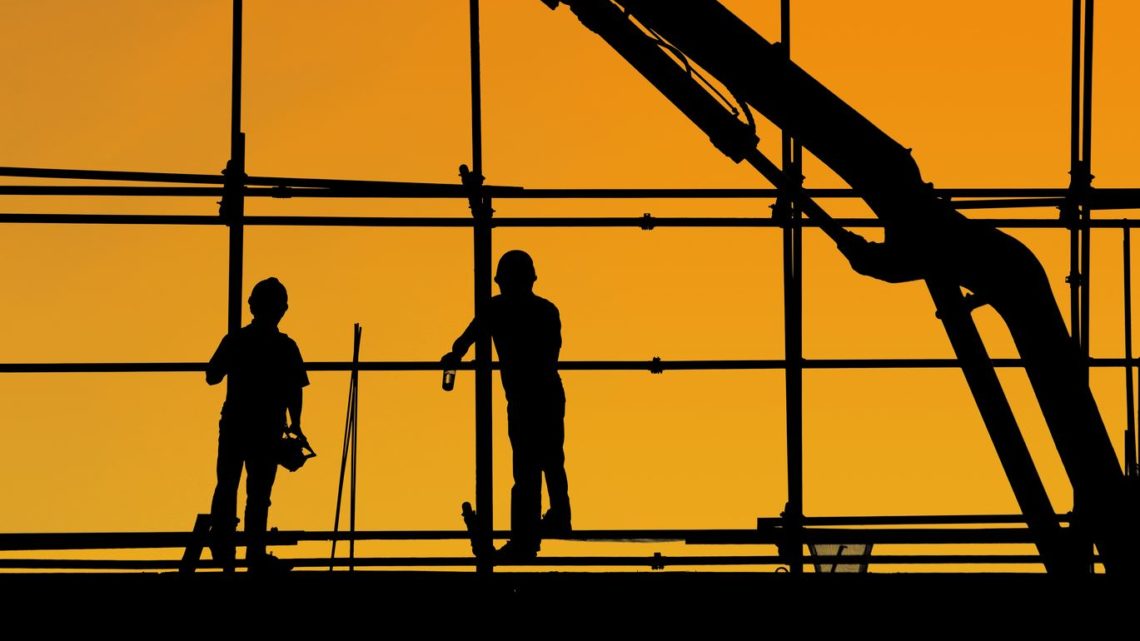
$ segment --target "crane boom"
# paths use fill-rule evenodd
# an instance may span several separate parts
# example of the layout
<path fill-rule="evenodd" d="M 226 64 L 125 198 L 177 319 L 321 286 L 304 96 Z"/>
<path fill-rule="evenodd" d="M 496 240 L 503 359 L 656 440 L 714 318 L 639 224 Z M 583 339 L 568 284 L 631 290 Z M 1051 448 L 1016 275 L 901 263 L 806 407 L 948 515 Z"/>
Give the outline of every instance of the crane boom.
<path fill-rule="evenodd" d="M 798 207 L 829 235 L 857 272 L 889 282 L 925 280 L 1012 487 L 1049 572 L 1087 573 L 1092 542 L 1096 545 L 1108 572 L 1135 573 L 1138 559 L 1129 542 L 1138 532 L 1122 471 L 1087 381 L 1087 361 L 1071 338 L 1039 260 L 1021 242 L 994 227 L 969 220 L 925 183 L 910 152 L 789 59 L 778 43 L 770 43 L 716 0 L 541 0 L 550 7 L 567 4 L 585 26 L 600 36 L 710 137 L 710 141 L 734 162 L 748 161 L 768 181 L 791 194 Z M 973 320 L 961 289 L 966 287 L 980 303 L 991 305 L 1008 326 L 1074 492 L 1074 526 L 1062 531 Z M 718 81 L 736 98 L 788 133 L 850 185 L 884 223 L 885 242 L 872 243 L 838 225 L 802 188 L 759 152 L 755 132 L 692 75 L 691 62 Z"/>

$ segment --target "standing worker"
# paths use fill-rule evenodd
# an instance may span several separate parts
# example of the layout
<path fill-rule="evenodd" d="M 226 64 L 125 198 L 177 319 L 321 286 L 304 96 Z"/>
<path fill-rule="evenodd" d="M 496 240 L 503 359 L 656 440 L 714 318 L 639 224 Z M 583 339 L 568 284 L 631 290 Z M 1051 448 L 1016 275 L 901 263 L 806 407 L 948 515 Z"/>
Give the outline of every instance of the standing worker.
<path fill-rule="evenodd" d="M 511 540 L 496 552 L 496 560 L 507 562 L 536 558 L 542 536 L 567 535 L 571 530 L 571 514 L 563 452 L 564 436 L 565 395 L 557 366 L 561 342 L 561 324 L 557 306 L 532 292 L 537 275 L 531 257 L 520 250 L 511 250 L 500 257 L 495 278 L 501 293 L 491 299 L 485 317 L 476 317 L 454 343 L 452 350 L 441 359 L 445 369 L 454 370 L 482 330 L 489 331 L 499 357 L 502 382 L 507 400 L 508 432 L 513 452 L 513 485 L 511 495 Z M 544 474 L 551 507 L 541 518 L 541 487 Z"/>
<path fill-rule="evenodd" d="M 232 570 L 235 554 L 233 535 L 236 528 L 236 496 L 243 466 L 247 473 L 246 489 L 245 532 L 247 536 L 246 561 L 251 572 L 287 570 L 289 565 L 266 552 L 265 536 L 270 498 L 278 464 L 278 449 L 286 430 L 303 438 L 301 430 L 302 389 L 309 384 L 303 360 L 295 342 L 276 327 L 288 308 L 286 288 L 272 277 L 255 284 L 248 301 L 253 319 L 250 324 L 224 337 L 206 368 L 206 382 L 213 386 L 228 377 L 226 398 L 221 412 L 217 466 L 217 483 L 211 507 L 211 548 L 214 558 L 228 570 Z M 286 412 L 293 423 L 286 427 Z"/>

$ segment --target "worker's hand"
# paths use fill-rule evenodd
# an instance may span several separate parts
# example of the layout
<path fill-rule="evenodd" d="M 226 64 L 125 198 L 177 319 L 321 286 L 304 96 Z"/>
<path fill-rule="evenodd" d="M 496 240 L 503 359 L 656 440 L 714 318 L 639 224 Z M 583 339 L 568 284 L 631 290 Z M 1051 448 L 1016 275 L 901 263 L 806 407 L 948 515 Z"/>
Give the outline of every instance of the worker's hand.
<path fill-rule="evenodd" d="M 457 369 L 461 361 L 461 357 L 453 352 L 449 352 L 441 358 L 441 363 L 444 369 L 452 370 Z"/>
<path fill-rule="evenodd" d="M 299 437 L 304 438 L 304 433 L 303 435 L 302 429 L 299 423 L 295 423 L 286 427 L 286 432 L 295 434 Z"/>

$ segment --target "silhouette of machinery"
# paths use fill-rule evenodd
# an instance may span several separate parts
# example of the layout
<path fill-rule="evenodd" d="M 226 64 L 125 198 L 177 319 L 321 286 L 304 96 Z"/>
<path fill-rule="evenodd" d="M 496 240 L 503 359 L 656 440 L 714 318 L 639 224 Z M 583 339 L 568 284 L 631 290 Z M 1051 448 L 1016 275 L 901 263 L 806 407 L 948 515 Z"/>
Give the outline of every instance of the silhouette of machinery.
<path fill-rule="evenodd" d="M 714 147 L 736 162 L 747 162 L 832 238 L 857 272 L 888 282 L 925 281 L 1016 497 L 1049 572 L 1087 573 L 1094 542 L 1109 572 L 1135 572 L 1137 531 L 1132 498 L 1088 384 L 1087 361 L 1066 327 L 1041 264 L 1023 244 L 998 229 L 966 218 L 924 181 L 910 152 L 790 60 L 785 47 L 767 41 L 716 0 L 660 2 L 653 0 L 541 0 L 552 9 L 563 3 L 707 134 Z M 1033 463 L 970 312 L 980 305 L 991 305 L 1008 325 L 1074 491 L 1074 523 L 1063 531 Z M 802 188 L 798 176 L 783 171 L 760 152 L 751 109 L 758 111 L 844 179 L 883 222 L 886 242 L 873 244 L 840 226 Z M 719 81 L 740 107 L 735 109 L 694 67 Z M 1087 172 L 1073 174 L 1073 182 L 1088 187 Z"/>

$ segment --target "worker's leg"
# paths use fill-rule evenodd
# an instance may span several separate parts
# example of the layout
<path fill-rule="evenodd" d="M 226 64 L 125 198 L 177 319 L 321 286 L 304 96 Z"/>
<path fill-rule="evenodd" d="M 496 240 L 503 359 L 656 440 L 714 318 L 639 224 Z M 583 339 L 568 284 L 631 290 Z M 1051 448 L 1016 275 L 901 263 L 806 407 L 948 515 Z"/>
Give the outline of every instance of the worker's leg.
<path fill-rule="evenodd" d="M 251 562 L 265 557 L 265 539 L 268 511 L 271 503 L 270 497 L 277 470 L 273 439 L 260 439 L 256 446 L 252 451 L 247 463 L 247 496 L 245 514 L 246 522 L 244 530 L 247 536 L 246 558 Z"/>
<path fill-rule="evenodd" d="M 565 469 L 564 438 L 565 431 L 564 427 L 565 401 L 561 400 L 552 404 L 542 426 L 542 448 L 541 463 L 545 476 L 550 502 L 550 509 L 544 520 L 544 529 L 553 534 L 571 531 L 571 511 L 568 493 L 568 482 Z"/>
<path fill-rule="evenodd" d="M 539 456 L 539 449 L 535 441 L 535 429 L 533 411 L 516 403 L 508 404 L 508 433 L 511 440 L 514 483 L 511 494 L 511 540 L 513 545 L 521 550 L 537 550 L 539 543 L 538 529 L 541 510 L 541 486 L 542 472 Z"/>
<path fill-rule="evenodd" d="M 211 533 L 210 548 L 213 559 L 231 568 L 235 554 L 233 536 L 237 525 L 236 510 L 237 492 L 244 461 L 243 448 L 237 426 L 221 421 L 219 428 L 219 440 L 216 473 L 217 479 L 211 506 Z"/>

